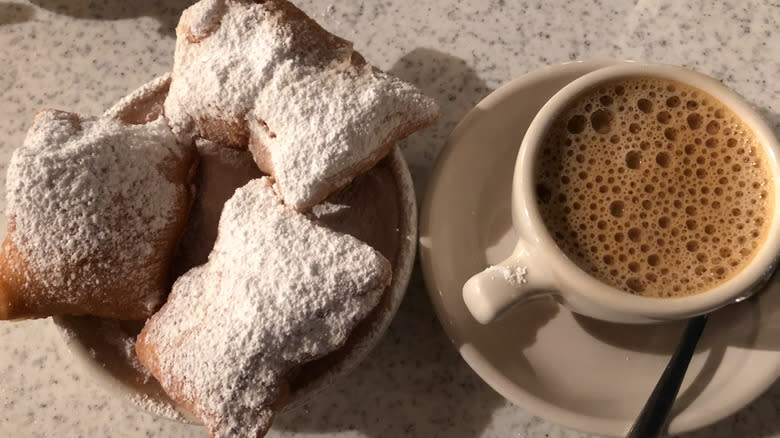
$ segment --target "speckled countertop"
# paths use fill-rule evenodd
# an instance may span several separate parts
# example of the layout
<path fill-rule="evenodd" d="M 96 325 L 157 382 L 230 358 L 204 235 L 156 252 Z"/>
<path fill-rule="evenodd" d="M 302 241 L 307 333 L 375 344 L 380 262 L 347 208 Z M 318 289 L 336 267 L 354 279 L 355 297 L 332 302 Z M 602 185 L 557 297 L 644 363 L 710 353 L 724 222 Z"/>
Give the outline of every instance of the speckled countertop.
<path fill-rule="evenodd" d="M 780 3 L 768 1 L 681 2 L 652 0 L 624 1 L 414 1 L 410 0 L 305 2 L 298 5 L 332 32 L 354 41 L 356 47 L 373 63 L 419 85 L 441 103 L 442 119 L 438 125 L 402 143 L 420 195 L 434 159 L 455 123 L 478 101 L 502 83 L 539 67 L 576 59 L 625 58 L 684 65 L 719 78 L 753 102 L 780 134 Z M 36 109 L 51 107 L 95 115 L 139 85 L 171 68 L 174 43 L 173 29 L 186 0 L 139 1 L 37 0 L 30 2 L 0 1 L 0 148 L 0 164 L 3 175 L 12 150 L 19 145 Z M 445 336 L 434 315 L 417 268 L 405 300 L 386 337 L 359 368 L 302 409 L 279 418 L 269 436 L 469 437 L 473 436 L 582 437 L 587 435 L 544 421 L 500 398 L 469 369 Z M 76 369 L 50 320 L 0 324 L 0 437 L 205 437 L 205 430 L 156 418 L 111 397 Z M 780 383 L 776 382 L 764 395 L 738 413 L 688 437 L 780 437 Z"/>

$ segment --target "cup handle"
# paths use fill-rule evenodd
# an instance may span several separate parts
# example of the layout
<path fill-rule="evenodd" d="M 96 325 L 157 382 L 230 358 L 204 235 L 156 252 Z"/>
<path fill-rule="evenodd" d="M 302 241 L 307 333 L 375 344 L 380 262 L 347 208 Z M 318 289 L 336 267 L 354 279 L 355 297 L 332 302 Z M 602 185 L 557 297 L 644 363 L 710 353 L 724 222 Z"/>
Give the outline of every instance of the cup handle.
<path fill-rule="evenodd" d="M 523 240 L 519 240 L 512 255 L 497 265 L 491 266 L 470 278 L 463 286 L 463 299 L 469 311 L 476 320 L 483 324 L 490 323 L 514 305 L 540 295 L 546 295 L 553 291 L 552 273 L 547 264 L 544 257 L 534 246 Z"/>

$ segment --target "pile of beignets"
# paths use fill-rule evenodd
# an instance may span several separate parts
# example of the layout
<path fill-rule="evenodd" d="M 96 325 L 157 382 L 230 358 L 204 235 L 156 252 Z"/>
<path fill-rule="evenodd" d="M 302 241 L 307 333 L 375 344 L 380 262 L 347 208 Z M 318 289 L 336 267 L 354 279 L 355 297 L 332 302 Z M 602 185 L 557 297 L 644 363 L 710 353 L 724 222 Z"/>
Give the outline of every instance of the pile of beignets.
<path fill-rule="evenodd" d="M 184 11 L 178 26 L 172 78 L 161 117 L 133 125 L 111 116 L 89 117 L 49 109 L 37 113 L 22 146 L 14 152 L 7 173 L 8 231 L 0 253 L 0 319 L 20 319 L 64 315 L 88 315 L 125 320 L 147 320 L 135 346 L 139 358 L 171 398 L 203 420 L 212 437 L 257 437 L 266 434 L 276 412 L 288 401 L 287 374 L 294 368 L 333 352 L 345 343 L 354 327 L 374 309 L 392 278 L 392 265 L 380 252 L 353 236 L 329 229 L 308 214 L 386 156 L 398 140 L 435 122 L 439 114 L 435 102 L 413 86 L 372 67 L 347 41 L 330 34 L 288 1 L 202 0 Z M 223 152 L 252 155 L 259 176 L 236 190 L 220 210 L 216 241 L 205 262 L 174 278 L 172 262 L 182 240 L 199 238 L 184 234 L 197 194 L 193 182 L 202 154 Z"/>

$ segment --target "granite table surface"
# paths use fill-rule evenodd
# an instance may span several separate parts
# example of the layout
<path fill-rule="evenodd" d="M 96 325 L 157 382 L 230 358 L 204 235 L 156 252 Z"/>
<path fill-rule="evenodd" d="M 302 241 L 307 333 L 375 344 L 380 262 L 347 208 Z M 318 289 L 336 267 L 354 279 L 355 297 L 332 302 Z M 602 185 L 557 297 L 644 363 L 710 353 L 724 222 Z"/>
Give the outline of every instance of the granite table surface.
<path fill-rule="evenodd" d="M 780 135 L 780 3 L 772 0 L 752 1 L 587 0 L 511 1 L 399 0 L 366 1 L 334 0 L 328 1 L 301 0 L 297 4 L 327 29 L 352 41 L 370 62 L 420 86 L 440 103 L 443 113 L 439 124 L 401 143 L 414 177 L 419 199 L 423 192 L 429 171 L 449 132 L 472 106 L 504 82 L 540 67 L 572 60 L 603 58 L 631 59 L 684 65 L 720 79 L 754 104 Z M 36 109 L 55 108 L 96 115 L 134 88 L 171 69 L 178 16 L 189 0 L 33 0 L 29 2 L 0 0 L 0 163 L 3 176 L 13 149 L 20 145 Z M 471 371 L 452 346 L 435 317 L 418 267 L 414 272 L 405 300 L 385 337 L 360 367 L 302 408 L 279 417 L 269 436 L 300 437 L 344 436 L 369 437 L 585 437 L 590 435 L 547 422 L 504 400 Z M 205 429 L 157 418 L 111 396 L 77 369 L 49 319 L 0 324 L 0 437 L 206 437 Z M 776 382 L 767 392 L 738 413 L 684 437 L 780 437 L 780 382 Z"/>

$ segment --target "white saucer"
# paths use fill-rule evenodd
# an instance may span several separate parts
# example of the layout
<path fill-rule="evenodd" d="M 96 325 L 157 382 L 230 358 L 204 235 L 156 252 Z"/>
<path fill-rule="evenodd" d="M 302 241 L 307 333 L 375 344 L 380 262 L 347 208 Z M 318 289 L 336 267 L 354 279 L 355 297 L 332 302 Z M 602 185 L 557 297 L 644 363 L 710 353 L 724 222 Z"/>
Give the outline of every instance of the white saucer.
<path fill-rule="evenodd" d="M 581 75 L 617 61 L 571 62 L 538 70 L 518 78 L 485 98 L 455 128 L 432 176 L 421 214 L 421 258 L 428 290 L 441 323 L 464 359 L 488 384 L 512 402 L 548 420 L 591 433 L 623 437 L 646 400 L 678 342 L 684 323 L 650 326 L 621 325 L 602 322 L 575 315 L 550 300 L 535 301 L 515 309 L 505 319 L 484 327 L 471 318 L 462 300 L 461 286 L 471 275 L 509 256 L 515 239 L 511 226 L 510 189 L 515 158 L 523 136 L 535 113 L 558 89 Z M 708 425 L 741 409 L 772 385 L 780 374 L 780 277 L 775 276 L 766 290 L 754 298 L 713 313 L 681 388 L 668 431 L 675 434 Z"/>

